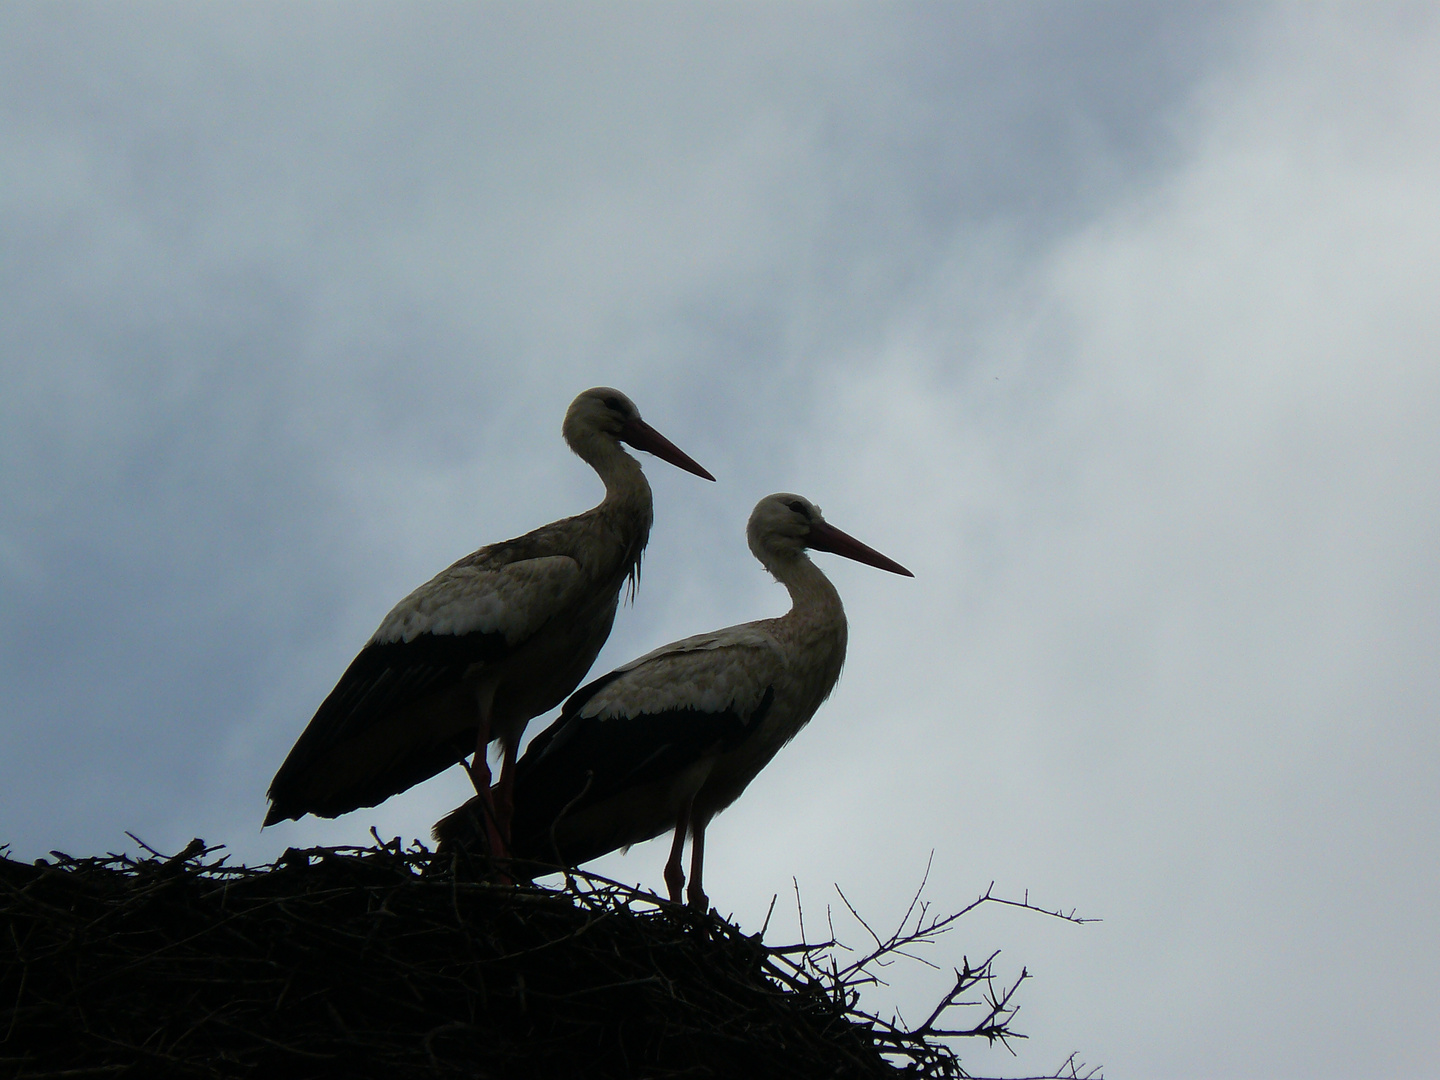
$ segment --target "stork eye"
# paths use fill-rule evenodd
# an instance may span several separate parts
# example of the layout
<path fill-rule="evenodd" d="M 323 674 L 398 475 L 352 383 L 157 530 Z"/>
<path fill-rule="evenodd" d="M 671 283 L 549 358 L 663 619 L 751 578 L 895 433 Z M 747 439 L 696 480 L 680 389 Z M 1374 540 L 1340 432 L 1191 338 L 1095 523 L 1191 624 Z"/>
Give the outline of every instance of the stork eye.
<path fill-rule="evenodd" d="M 808 510 L 804 503 L 798 500 L 792 500 L 787 505 L 792 511 L 808 518 L 809 516 Z"/>
<path fill-rule="evenodd" d="M 623 410 L 621 402 L 619 398 L 612 395 L 603 399 L 603 404 L 609 409 L 618 412 L 622 412 Z"/>

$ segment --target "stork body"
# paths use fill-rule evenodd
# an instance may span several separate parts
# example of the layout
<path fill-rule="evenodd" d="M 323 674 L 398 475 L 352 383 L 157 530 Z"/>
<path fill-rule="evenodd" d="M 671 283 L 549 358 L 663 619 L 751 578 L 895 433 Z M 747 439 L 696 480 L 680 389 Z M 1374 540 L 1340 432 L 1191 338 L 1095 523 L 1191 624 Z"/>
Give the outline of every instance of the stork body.
<path fill-rule="evenodd" d="M 681 858 L 686 835 L 693 841 L 689 902 L 702 908 L 707 903 L 702 884 L 704 833 L 711 819 L 735 800 L 778 750 L 799 732 L 833 690 L 844 661 L 848 628 L 838 592 L 804 552 L 807 547 L 831 551 L 907 576 L 909 571 L 824 522 L 818 508 L 797 496 L 780 493 L 759 502 L 746 529 L 752 551 L 790 593 L 793 607 L 786 615 L 699 635 L 665 646 L 587 685 L 567 701 L 557 722 L 536 738 L 517 767 L 514 850 L 516 856 L 573 866 L 674 829 L 674 840 L 665 875 L 671 899 L 679 902 L 684 881 Z M 471 829 L 464 806 L 437 825 L 436 836 L 444 842 Z"/>
<path fill-rule="evenodd" d="M 652 521 L 652 493 L 638 462 L 620 447 L 621 440 L 708 479 L 714 478 L 641 420 L 633 404 L 618 391 L 597 387 L 574 399 L 562 430 L 569 446 L 598 472 L 606 487 L 605 499 L 593 509 L 467 555 L 405 598 L 390 612 L 317 711 L 272 781 L 266 825 L 308 813 L 331 817 L 381 802 L 474 753 L 472 776 L 484 805 L 492 844 L 504 850 L 516 748 L 530 718 L 558 705 L 580 682 L 609 635 L 623 584 L 635 581 Z M 504 756 L 500 782 L 492 797 L 486 751 L 492 737 L 501 740 Z"/>

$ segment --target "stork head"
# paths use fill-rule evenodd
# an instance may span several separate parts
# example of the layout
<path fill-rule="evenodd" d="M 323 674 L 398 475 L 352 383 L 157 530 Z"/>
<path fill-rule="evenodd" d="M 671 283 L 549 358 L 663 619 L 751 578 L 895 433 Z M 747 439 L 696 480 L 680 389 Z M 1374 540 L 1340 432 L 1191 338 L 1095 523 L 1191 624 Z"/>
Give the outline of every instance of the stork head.
<path fill-rule="evenodd" d="M 766 497 L 757 504 L 747 524 L 747 539 L 752 552 L 769 567 L 775 559 L 793 559 L 806 549 L 831 552 L 890 572 L 914 577 L 906 568 L 826 522 L 818 506 L 803 497 L 789 493 L 778 493 Z"/>
<path fill-rule="evenodd" d="M 684 470 L 713 481 L 712 475 L 642 419 L 638 409 L 626 395 L 610 387 L 597 387 L 585 391 L 576 397 L 567 411 L 562 430 L 566 442 L 583 458 L 590 462 L 596 442 L 603 440 L 613 445 L 623 441 L 636 449 L 648 452 Z"/>

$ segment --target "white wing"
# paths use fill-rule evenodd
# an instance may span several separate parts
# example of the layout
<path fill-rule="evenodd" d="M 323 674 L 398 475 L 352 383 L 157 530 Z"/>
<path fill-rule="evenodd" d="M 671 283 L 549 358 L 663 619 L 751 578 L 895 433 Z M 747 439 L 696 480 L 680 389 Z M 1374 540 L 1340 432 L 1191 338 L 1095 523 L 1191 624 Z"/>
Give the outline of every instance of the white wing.
<path fill-rule="evenodd" d="M 555 555 L 517 561 L 495 569 L 463 565 L 452 566 L 408 595 L 388 613 L 370 643 L 409 642 L 421 635 L 501 634 L 510 646 L 524 640 L 576 598 L 585 583 L 579 564 L 570 556 Z"/>
<path fill-rule="evenodd" d="M 615 677 L 590 697 L 578 715 L 603 719 L 688 709 L 713 714 L 731 711 L 744 718 L 756 711 L 766 692 L 783 673 L 786 665 L 784 651 L 771 635 L 752 623 L 695 636 L 664 646 L 618 669 Z"/>

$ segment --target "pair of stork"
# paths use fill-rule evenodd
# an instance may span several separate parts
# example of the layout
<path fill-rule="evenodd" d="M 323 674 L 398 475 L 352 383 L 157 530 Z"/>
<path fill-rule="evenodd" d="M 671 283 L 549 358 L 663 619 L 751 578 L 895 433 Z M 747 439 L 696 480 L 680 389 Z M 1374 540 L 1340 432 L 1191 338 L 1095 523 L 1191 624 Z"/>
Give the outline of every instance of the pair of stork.
<path fill-rule="evenodd" d="M 576 397 L 562 425 L 565 441 L 604 480 L 606 496 L 594 509 L 467 555 L 398 603 L 351 664 L 296 742 L 271 784 L 265 826 L 311 813 L 328 818 L 376 804 L 473 755 L 469 768 L 478 796 L 435 826 L 442 841 L 479 822 L 491 852 L 573 866 L 673 829 L 675 837 L 664 874 L 671 901 L 679 903 L 685 883 L 681 860 L 685 838 L 691 839 L 690 905 L 705 908 L 702 873 L 705 828 L 808 721 L 833 689 L 845 657 L 847 626 L 839 594 L 804 552 L 828 551 L 909 577 L 910 571 L 824 521 L 817 506 L 791 493 L 762 498 L 749 519 L 747 537 L 752 553 L 790 593 L 792 608 L 786 615 L 701 634 L 664 646 L 576 690 L 609 635 L 623 585 L 634 585 L 652 522 L 652 494 L 638 461 L 622 448 L 622 442 L 711 481 L 713 476 L 645 422 L 625 394 L 597 387 Z M 518 746 L 529 721 L 564 701 L 560 716 L 517 761 Z M 486 753 L 492 739 L 502 744 L 501 775 L 493 787 Z"/>

